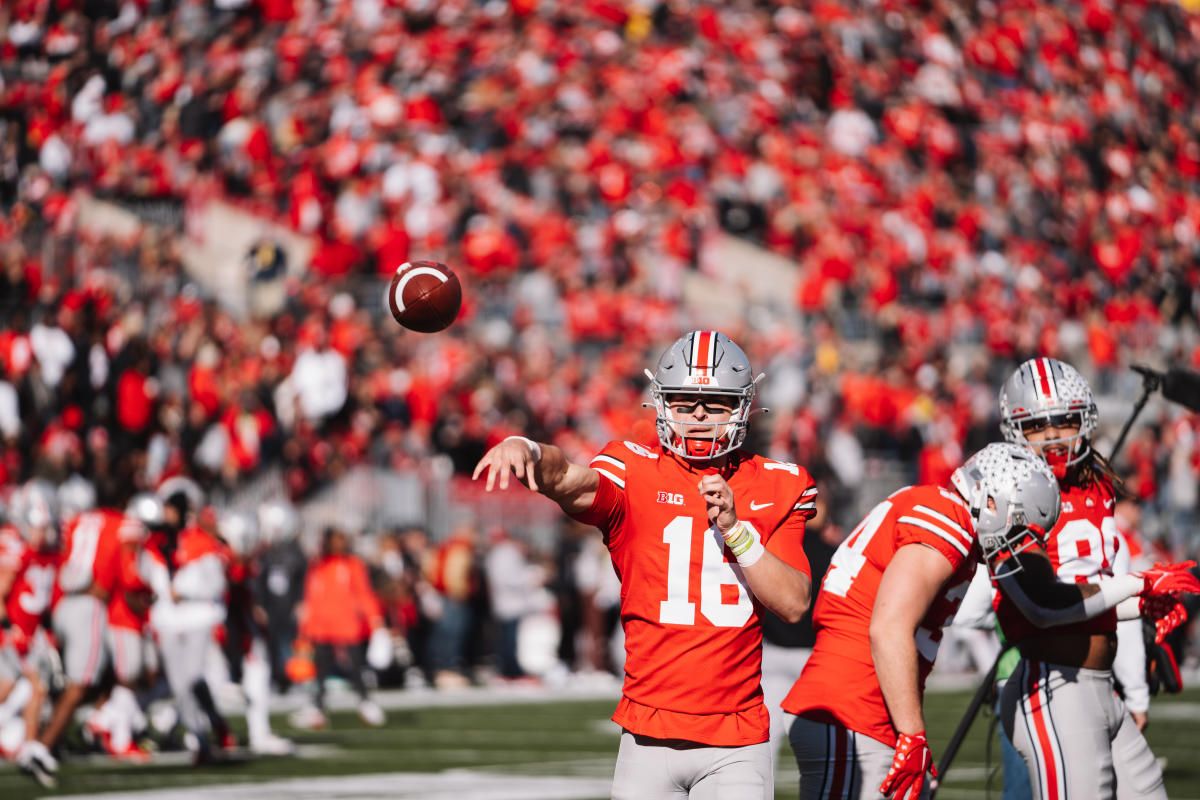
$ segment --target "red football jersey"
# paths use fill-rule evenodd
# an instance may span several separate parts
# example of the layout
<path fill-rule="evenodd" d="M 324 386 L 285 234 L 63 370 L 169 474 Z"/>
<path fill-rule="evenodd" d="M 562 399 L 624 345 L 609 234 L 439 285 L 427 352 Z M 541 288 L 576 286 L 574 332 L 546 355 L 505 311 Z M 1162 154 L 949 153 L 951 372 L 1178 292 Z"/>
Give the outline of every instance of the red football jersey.
<path fill-rule="evenodd" d="M 612 720 L 633 733 L 664 739 L 680 739 L 716 746 L 740 746 L 768 740 L 769 719 L 761 691 L 761 623 L 755 601 L 719 532 L 709 525 L 704 501 L 697 487 L 702 475 L 718 473 L 717 469 L 698 469 L 656 446 L 651 448 L 630 442 L 610 442 L 590 464 L 601 476 L 593 506 L 577 518 L 602 530 L 621 583 L 621 614 L 627 654 L 623 695 Z M 734 452 L 722 473 L 733 490 L 738 516 L 758 531 L 767 550 L 799 570 L 811 574 L 803 549 L 804 523 L 814 515 L 817 490 L 808 472 L 799 466 Z"/>
<path fill-rule="evenodd" d="M 1109 480 L 1102 476 L 1085 486 L 1061 486 L 1061 508 L 1057 523 L 1047 538 L 1046 551 L 1055 572 L 1061 580 L 1093 584 L 1113 575 L 1113 563 L 1121 542 L 1113 512 L 1116 500 L 1115 492 Z M 1113 633 L 1116 629 L 1116 613 L 1115 608 L 1090 620 L 1042 629 L 1031 624 L 1002 592 L 996 592 L 995 603 L 997 617 L 1006 638 L 1013 644 L 1035 636 L 1051 636 L 1066 633 Z"/>
<path fill-rule="evenodd" d="M 149 608 L 136 610 L 129 604 L 127 593 L 134 592 L 150 592 L 150 587 L 142 573 L 141 562 L 143 547 L 121 547 L 118 558 L 119 576 L 108 604 L 109 625 L 113 627 L 142 632 L 149 619 Z"/>
<path fill-rule="evenodd" d="M 21 632 L 15 636 L 0 631 L 0 643 L 10 639 L 16 644 L 18 651 L 24 653 L 40 624 L 44 613 L 50 605 L 53 591 L 58 559 L 57 554 L 35 551 L 29 547 L 13 527 L 0 528 L 0 569 L 16 573 L 7 596 L 3 599 L 7 616 L 12 626 Z"/>
<path fill-rule="evenodd" d="M 819 721 L 837 723 L 892 747 L 898 735 L 891 721 L 875 671 L 869 637 L 870 619 L 883 575 L 898 548 L 915 543 L 930 546 L 947 558 L 954 570 L 941 595 L 936 598 L 918 628 L 916 638 L 919 661 L 919 683 L 922 691 L 940 645 L 943 625 L 955 614 L 981 556 L 967 504 L 954 491 L 930 485 L 903 488 L 875 507 L 835 552 L 819 593 L 814 612 L 815 648 L 801 675 L 782 704 L 785 711 Z"/>
<path fill-rule="evenodd" d="M 141 525 L 135 521 L 129 520 L 120 512 L 108 509 L 100 509 L 82 513 L 67 525 L 63 541 L 62 560 L 58 581 L 63 593 L 78 593 L 86 591 L 94 584 L 102 589 L 105 597 L 111 599 L 120 582 L 123 568 L 121 553 L 123 543 L 140 537 Z"/>

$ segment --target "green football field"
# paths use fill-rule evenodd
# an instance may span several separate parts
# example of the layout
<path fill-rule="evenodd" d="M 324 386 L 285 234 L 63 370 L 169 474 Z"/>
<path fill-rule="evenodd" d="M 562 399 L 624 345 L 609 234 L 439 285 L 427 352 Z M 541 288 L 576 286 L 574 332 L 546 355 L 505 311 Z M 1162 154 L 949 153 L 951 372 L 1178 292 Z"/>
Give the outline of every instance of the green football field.
<path fill-rule="evenodd" d="M 241 761 L 199 770 L 169 758 L 150 765 L 114 765 L 98 759 L 64 763 L 59 791 L 48 793 L 8 766 L 0 767 L 0 799 L 13 800 L 45 796 L 159 789 L 156 798 L 248 797 L 257 800 L 278 797 L 446 797 L 461 800 L 496 797 L 604 797 L 617 745 L 617 730 L 608 720 L 612 700 L 391 710 L 385 728 L 366 729 L 352 713 L 335 713 L 331 729 L 315 733 L 289 730 L 283 718 L 277 719 L 278 731 L 293 737 L 301 746 L 300 757 Z M 1172 799 L 1200 798 L 1200 689 L 1175 697 L 1155 698 L 1149 737 L 1156 754 L 1166 759 L 1166 786 Z M 985 734 L 991 717 L 980 717 L 938 797 L 946 798 L 985 798 L 987 781 Z M 926 708 L 936 756 L 940 754 L 970 696 L 961 692 L 928 696 Z M 780 766 L 777 798 L 797 796 L 795 766 L 785 758 Z M 990 796 L 1000 797 L 998 777 Z M 537 783 L 557 778 L 571 779 L 560 783 Z M 391 773 L 386 778 L 368 778 L 377 773 Z M 317 776 L 343 776 L 332 782 Z M 239 784 L 218 790 L 220 784 Z"/>

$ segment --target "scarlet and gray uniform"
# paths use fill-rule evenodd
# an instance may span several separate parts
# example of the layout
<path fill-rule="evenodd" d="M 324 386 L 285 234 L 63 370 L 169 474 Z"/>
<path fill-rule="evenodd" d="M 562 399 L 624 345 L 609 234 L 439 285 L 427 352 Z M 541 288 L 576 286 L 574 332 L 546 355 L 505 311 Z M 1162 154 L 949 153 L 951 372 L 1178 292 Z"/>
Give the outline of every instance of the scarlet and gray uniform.
<path fill-rule="evenodd" d="M 107 659 L 106 644 L 108 633 L 108 602 L 122 586 L 123 561 L 134 556 L 124 544 L 141 539 L 143 527 L 114 510 L 97 510 L 82 513 L 66 529 L 58 583 L 63 595 L 53 609 L 53 626 L 62 648 L 63 664 L 68 680 L 75 684 L 89 686 L 98 683 Z"/>
<path fill-rule="evenodd" d="M 1111 670 L 1097 670 L 1023 660 L 1003 690 L 1000 709 L 1005 729 L 1026 762 L 1036 800 L 1050 800 L 1073 797 L 1102 798 L 1166 798 L 1161 771 L 1149 747 L 1113 688 Z M 1099 478 L 1085 487 L 1063 486 L 1060 518 L 1047 539 L 1047 554 L 1060 580 L 1094 583 L 1111 576 L 1120 541 L 1112 513 L 1116 497 L 1109 481 Z M 1115 633 L 1117 621 L 1115 610 L 1086 621 L 1039 630 L 1025 618 L 1002 590 L 997 596 L 997 616 L 1007 639 L 1017 644 L 1032 637 L 1052 637 L 1057 635 Z"/>

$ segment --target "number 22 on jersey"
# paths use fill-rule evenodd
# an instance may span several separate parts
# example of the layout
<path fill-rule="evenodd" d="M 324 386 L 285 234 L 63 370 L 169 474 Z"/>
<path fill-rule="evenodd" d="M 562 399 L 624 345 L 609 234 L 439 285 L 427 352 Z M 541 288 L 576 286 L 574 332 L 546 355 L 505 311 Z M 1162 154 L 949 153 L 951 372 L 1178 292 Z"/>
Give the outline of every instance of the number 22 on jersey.
<path fill-rule="evenodd" d="M 723 543 L 718 532 L 706 526 L 700 538 L 702 549 L 699 596 L 701 614 L 715 627 L 743 627 L 753 614 L 753 605 L 746 587 L 732 565 L 725 560 Z M 662 537 L 668 549 L 666 599 L 660 603 L 659 620 L 663 624 L 692 625 L 696 624 L 696 604 L 691 598 L 690 576 L 695 535 L 694 518 L 687 516 L 678 516 L 665 526 Z M 730 603 L 724 602 L 722 586 L 735 586 L 738 600 Z"/>

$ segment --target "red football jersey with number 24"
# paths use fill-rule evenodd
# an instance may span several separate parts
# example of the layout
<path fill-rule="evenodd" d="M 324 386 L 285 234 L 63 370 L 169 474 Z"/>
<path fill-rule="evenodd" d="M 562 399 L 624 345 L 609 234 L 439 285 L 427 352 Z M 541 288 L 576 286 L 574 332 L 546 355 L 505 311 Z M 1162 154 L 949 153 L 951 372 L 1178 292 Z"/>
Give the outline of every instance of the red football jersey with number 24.
<path fill-rule="evenodd" d="M 709 525 L 704 501 L 697 487 L 702 476 L 719 470 L 699 469 L 657 447 L 649 448 L 630 442 L 611 442 L 590 464 L 601 476 L 593 506 L 577 518 L 602 529 L 621 583 L 621 616 L 626 638 L 626 673 L 623 696 L 612 719 L 631 733 L 663 739 L 680 739 L 715 746 L 737 746 L 767 741 L 770 721 L 761 694 L 761 625 L 756 605 L 740 570 L 717 530 Z M 738 518 L 750 523 L 759 533 L 768 551 L 807 574 L 811 573 L 802 547 L 805 522 L 815 514 L 816 488 L 808 472 L 799 466 L 734 452 L 722 473 L 733 491 Z"/>

